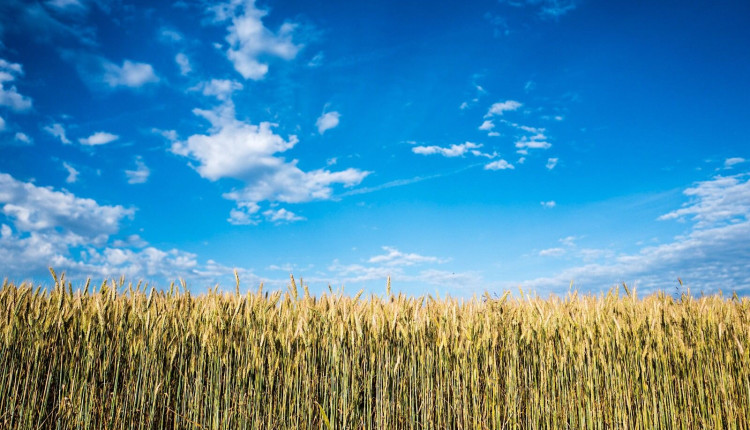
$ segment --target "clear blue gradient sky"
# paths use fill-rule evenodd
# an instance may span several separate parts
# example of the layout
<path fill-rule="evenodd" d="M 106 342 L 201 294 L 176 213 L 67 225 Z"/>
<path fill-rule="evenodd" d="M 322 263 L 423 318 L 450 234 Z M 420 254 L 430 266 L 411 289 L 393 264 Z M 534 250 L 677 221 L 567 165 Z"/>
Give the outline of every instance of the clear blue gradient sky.
<path fill-rule="evenodd" d="M 301 1 L 162 2 L 85 0 L 2 1 L 0 11 L 0 277 L 49 283 L 49 265 L 76 279 L 126 276 L 163 286 L 177 277 L 186 278 L 194 292 L 218 283 L 231 290 L 236 267 L 246 288 L 283 287 L 292 272 L 317 292 L 331 287 L 382 293 L 388 275 L 396 292 L 461 296 L 520 287 L 541 294 L 566 294 L 571 282 L 581 291 L 601 292 L 624 281 L 645 292 L 676 289 L 678 276 L 694 291 L 750 293 L 750 4 L 746 1 L 647 2 L 570 0 L 313 2 Z"/>

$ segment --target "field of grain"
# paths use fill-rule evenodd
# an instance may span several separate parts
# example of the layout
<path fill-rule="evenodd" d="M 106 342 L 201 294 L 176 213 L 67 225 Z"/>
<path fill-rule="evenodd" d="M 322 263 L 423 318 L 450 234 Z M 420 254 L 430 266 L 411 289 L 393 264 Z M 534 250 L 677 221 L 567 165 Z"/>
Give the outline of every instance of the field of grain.
<path fill-rule="evenodd" d="M 469 429 L 538 428 L 561 429 L 750 428 L 750 300 L 717 296 L 706 297 L 657 295 L 639 298 L 624 286 L 599 296 L 571 294 L 565 297 L 542 299 L 505 293 L 464 300 L 386 295 L 365 297 L 330 293 L 316 298 L 292 280 L 287 291 L 270 292 L 224 293 L 214 290 L 194 297 L 179 283 L 165 292 L 114 281 L 77 288 L 57 277 L 51 290 L 5 281 L 0 294 L 0 429 Z"/>

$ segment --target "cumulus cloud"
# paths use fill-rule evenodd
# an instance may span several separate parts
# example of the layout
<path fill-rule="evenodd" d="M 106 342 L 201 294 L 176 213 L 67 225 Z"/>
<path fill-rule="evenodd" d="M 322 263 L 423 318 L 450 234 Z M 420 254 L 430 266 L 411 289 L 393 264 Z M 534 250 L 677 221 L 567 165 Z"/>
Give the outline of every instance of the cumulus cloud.
<path fill-rule="evenodd" d="M 125 208 L 121 206 L 103 206 L 90 199 L 79 198 L 67 191 L 57 191 L 47 187 L 39 187 L 33 184 L 19 181 L 7 174 L 0 173 L 0 212 L 8 218 L 18 230 L 26 232 L 47 230 L 61 227 L 75 235 L 88 238 L 92 238 L 101 235 L 108 235 L 117 231 L 123 218 L 132 218 L 135 210 Z"/>
<path fill-rule="evenodd" d="M 462 144 L 453 144 L 449 147 L 431 146 L 417 146 L 412 148 L 412 152 L 416 154 L 426 155 L 437 154 L 447 157 L 456 157 L 465 155 L 468 152 L 473 149 L 477 149 L 482 147 L 482 145 L 471 142 L 466 142 Z"/>
<path fill-rule="evenodd" d="M 515 147 L 520 150 L 533 149 L 549 149 L 552 145 L 546 140 L 548 139 L 546 135 L 542 133 L 538 133 L 531 136 L 523 136 L 515 143 Z"/>
<path fill-rule="evenodd" d="M 292 60 L 303 46 L 294 43 L 292 38 L 296 25 L 290 22 L 283 23 L 277 32 L 268 29 L 263 22 L 263 18 L 269 13 L 265 10 L 258 9 L 255 4 L 255 0 L 232 0 L 227 3 L 223 3 L 211 7 L 216 22 L 232 22 L 227 29 L 229 33 L 226 38 L 230 46 L 227 52 L 227 57 L 233 64 L 236 70 L 246 79 L 259 80 L 264 78 L 268 71 L 268 63 L 261 60 L 261 58 L 276 57 L 286 60 Z"/>
<path fill-rule="evenodd" d="M 116 64 L 108 61 L 103 61 L 102 65 L 104 72 L 102 79 L 105 83 L 111 87 L 116 87 L 123 86 L 133 88 L 137 88 L 150 83 L 154 83 L 160 81 L 154 72 L 153 68 L 150 64 L 133 62 L 129 60 L 124 60 L 122 67 Z"/>
<path fill-rule="evenodd" d="M 337 171 L 322 169 L 304 171 L 298 167 L 298 160 L 288 161 L 276 154 L 286 152 L 298 143 L 297 137 L 293 135 L 286 139 L 273 132 L 274 123 L 262 122 L 258 125 L 246 123 L 236 119 L 234 105 L 228 101 L 212 110 L 195 109 L 193 113 L 211 122 L 211 127 L 207 134 L 192 135 L 186 140 L 173 143 L 171 152 L 193 159 L 198 163 L 194 167 L 201 176 L 212 181 L 222 178 L 233 178 L 245 182 L 245 187 L 225 194 L 225 198 L 236 201 L 239 205 L 230 218 L 234 223 L 246 222 L 254 212 L 248 214 L 243 208 L 254 208 L 258 203 L 266 201 L 271 202 L 298 203 L 331 198 L 334 184 L 350 187 L 358 184 L 370 173 L 353 168 Z"/>
<path fill-rule="evenodd" d="M 494 123 L 490 120 L 485 120 L 479 127 L 478 129 L 487 131 L 491 130 L 495 127 Z"/>
<path fill-rule="evenodd" d="M 110 143 L 118 139 L 119 136 L 107 132 L 99 131 L 101 132 L 96 132 L 90 136 L 85 138 L 79 138 L 79 142 L 84 145 L 91 146 L 101 145 Z"/>
<path fill-rule="evenodd" d="M 334 111 L 322 114 L 316 121 L 316 125 L 318 129 L 319 134 L 323 134 L 327 130 L 332 129 L 338 126 L 340 118 L 339 112 Z"/>
<path fill-rule="evenodd" d="M 495 103 L 490 107 L 485 117 L 498 116 L 502 116 L 505 112 L 518 110 L 522 105 L 521 103 L 513 100 L 507 100 L 507 101 Z"/>
<path fill-rule="evenodd" d="M 243 89 L 243 85 L 241 83 L 231 80 L 217 79 L 213 79 L 199 84 L 192 89 L 196 90 L 200 90 L 204 96 L 212 96 L 221 101 L 226 101 L 230 100 L 233 93 Z"/>
<path fill-rule="evenodd" d="M 503 159 L 501 159 L 489 163 L 484 166 L 485 171 L 486 170 L 502 170 L 511 169 L 511 170 L 515 168 L 514 166 Z"/>
<path fill-rule="evenodd" d="M 564 270 L 553 276 L 524 281 L 524 288 L 529 287 L 547 290 L 566 289 L 571 279 L 580 287 L 604 289 L 621 282 L 636 283 L 641 291 L 648 292 L 658 289 L 670 289 L 676 287 L 678 276 L 696 291 L 710 292 L 735 290 L 744 294 L 750 293 L 750 274 L 747 269 L 747 263 L 750 259 L 750 182 L 746 173 L 727 177 L 718 176 L 710 180 L 700 182 L 684 191 L 689 200 L 683 207 L 661 216 L 658 220 L 682 220 L 692 223 L 685 234 L 676 237 L 668 243 L 645 247 L 635 253 L 617 255 L 599 250 L 581 250 L 605 261 L 575 266 Z"/>
<path fill-rule="evenodd" d="M 553 208 L 556 206 L 556 202 L 551 200 L 552 201 L 543 201 L 541 202 L 541 206 L 545 208 Z"/>
<path fill-rule="evenodd" d="M 306 218 L 299 216 L 288 210 L 283 208 L 281 208 L 276 210 L 272 209 L 267 210 L 263 212 L 263 214 L 269 222 L 279 223 L 284 222 L 289 223 L 297 221 L 301 221 Z"/>
<path fill-rule="evenodd" d="M 150 175 L 150 170 L 143 161 L 139 155 L 135 160 L 136 168 L 133 170 L 126 170 L 125 172 L 128 184 L 140 184 L 145 183 Z"/>
<path fill-rule="evenodd" d="M 79 171 L 73 167 L 73 166 L 66 162 L 63 162 L 63 168 L 68 172 L 68 176 L 66 178 L 66 183 L 73 183 L 77 182 L 79 174 Z"/>
<path fill-rule="evenodd" d="M 21 65 L 17 63 L 11 63 L 4 59 L 0 58 L 0 106 L 5 106 L 15 111 L 22 112 L 31 109 L 32 105 L 32 100 L 28 97 L 20 94 L 15 85 L 11 85 L 19 76 L 23 76 L 23 69 Z"/>
<path fill-rule="evenodd" d="M 176 249 L 164 250 L 151 246 L 137 235 L 130 235 L 124 240 L 111 240 L 112 235 L 117 234 L 124 220 L 134 216 L 134 210 L 118 206 L 101 205 L 90 199 L 78 197 L 65 190 L 57 190 L 20 181 L 6 174 L 0 173 L 0 247 L 3 251 L 3 256 L 0 260 L 0 271 L 7 275 L 22 277 L 32 276 L 45 277 L 48 266 L 67 273 L 69 278 L 102 277 L 117 277 L 124 275 L 132 279 L 145 278 L 149 280 L 167 281 L 182 278 L 196 281 L 215 282 L 219 279 L 230 279 L 233 269 L 209 260 L 204 264 L 199 263 L 195 254 Z M 240 276 L 246 281 L 256 282 L 260 279 L 247 270 L 239 269 Z"/>
<path fill-rule="evenodd" d="M 58 123 L 54 123 L 44 127 L 44 130 L 51 135 L 57 138 L 64 144 L 70 144 L 71 142 L 66 136 L 66 132 L 62 124 Z"/>

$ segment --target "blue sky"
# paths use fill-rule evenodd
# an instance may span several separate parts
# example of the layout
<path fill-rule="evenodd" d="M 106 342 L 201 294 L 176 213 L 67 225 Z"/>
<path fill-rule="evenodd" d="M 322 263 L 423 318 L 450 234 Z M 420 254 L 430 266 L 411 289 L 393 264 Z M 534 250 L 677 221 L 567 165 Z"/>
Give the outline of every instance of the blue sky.
<path fill-rule="evenodd" d="M 234 268 L 247 288 L 284 286 L 291 272 L 316 292 L 331 287 L 381 293 L 389 275 L 394 289 L 409 294 L 471 295 L 508 289 L 565 294 L 571 283 L 581 291 L 599 292 L 625 281 L 642 291 L 675 290 L 678 276 L 694 291 L 750 293 L 750 102 L 750 3 L 527 0 L 460 2 L 237 1 L 220 2 L 141 2 L 92 0 L 4 1 L 0 5 L 0 253 L 0 276 L 49 282 L 49 265 L 75 279 L 127 276 L 163 285 L 181 276 L 197 292 L 217 282 L 231 290 Z"/>

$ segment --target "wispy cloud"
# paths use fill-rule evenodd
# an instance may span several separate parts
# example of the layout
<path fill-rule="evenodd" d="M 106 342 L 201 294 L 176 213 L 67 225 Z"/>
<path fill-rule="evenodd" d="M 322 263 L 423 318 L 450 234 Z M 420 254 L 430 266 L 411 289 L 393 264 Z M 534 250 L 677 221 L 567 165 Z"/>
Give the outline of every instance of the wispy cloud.
<path fill-rule="evenodd" d="M 143 161 L 140 156 L 135 159 L 136 168 L 133 170 L 126 170 L 125 172 L 128 184 L 141 184 L 147 182 L 151 172 L 150 170 Z"/>
<path fill-rule="evenodd" d="M 44 127 L 44 131 L 57 138 L 64 144 L 70 144 L 71 142 L 66 136 L 66 132 L 62 124 L 58 123 L 54 123 Z"/>
<path fill-rule="evenodd" d="M 393 247 L 383 246 L 382 249 L 387 252 L 384 254 L 374 256 L 368 259 L 368 263 L 381 264 L 389 266 L 410 266 L 423 263 L 443 263 L 444 261 L 436 257 L 419 255 L 415 253 L 404 253 Z"/>
<path fill-rule="evenodd" d="M 68 172 L 68 176 L 65 178 L 66 183 L 73 183 L 77 182 L 79 174 L 79 171 L 76 169 L 70 164 L 66 162 L 63 162 L 63 168 Z"/>
<path fill-rule="evenodd" d="M 556 202 L 552 200 L 548 201 L 542 201 L 541 204 L 542 207 L 549 209 L 556 207 Z"/>
<path fill-rule="evenodd" d="M 186 54 L 182 53 L 178 53 L 175 57 L 175 61 L 179 67 L 181 75 L 185 76 L 189 74 L 193 69 L 190 61 Z"/>
<path fill-rule="evenodd" d="M 734 166 L 745 162 L 747 161 L 743 158 L 739 157 L 733 157 L 731 158 L 727 158 L 724 163 L 724 168 L 726 169 L 730 169 Z"/>
<path fill-rule="evenodd" d="M 74 66 L 82 81 L 91 88 L 97 90 L 117 90 L 123 88 L 137 89 L 150 84 L 158 83 L 160 79 L 150 64 L 132 61 L 128 59 L 123 60 L 122 64 L 117 64 L 104 57 L 84 51 L 68 50 L 62 50 L 61 54 L 63 58 Z"/>
<path fill-rule="evenodd" d="M 26 134 L 22 132 L 16 132 L 14 136 L 14 140 L 18 143 L 22 145 L 30 145 L 33 143 L 33 139 Z"/>
<path fill-rule="evenodd" d="M 547 162 L 545 167 L 549 170 L 551 170 L 555 168 L 558 163 L 559 159 L 557 158 L 548 158 Z"/>
<path fill-rule="evenodd" d="M 600 258 L 601 262 L 584 264 L 566 269 L 553 276 L 529 280 L 522 283 L 525 287 L 538 288 L 548 291 L 565 290 L 572 279 L 579 287 L 604 289 L 621 282 L 635 283 L 644 292 L 675 288 L 678 276 L 696 291 L 701 290 L 708 292 L 736 290 L 745 294 L 750 293 L 750 275 L 747 271 L 747 263 L 750 259 L 750 175 L 739 174 L 727 177 L 718 176 L 710 180 L 700 182 L 684 191 L 689 200 L 683 207 L 659 217 L 661 221 L 681 219 L 692 223 L 685 234 L 676 237 L 670 242 L 658 245 L 644 247 L 636 253 L 614 255 L 611 250 L 598 250 L 582 249 L 578 253 L 583 259 Z"/>
<path fill-rule="evenodd" d="M 501 2 L 515 7 L 528 7 L 535 11 L 542 18 L 551 19 L 555 20 L 564 15 L 576 9 L 578 1 L 574 0 L 501 0 Z"/>

